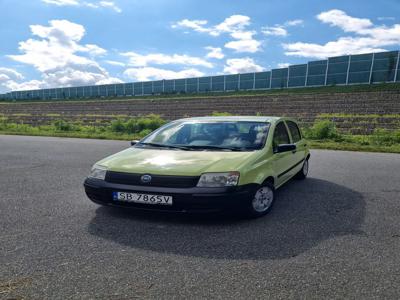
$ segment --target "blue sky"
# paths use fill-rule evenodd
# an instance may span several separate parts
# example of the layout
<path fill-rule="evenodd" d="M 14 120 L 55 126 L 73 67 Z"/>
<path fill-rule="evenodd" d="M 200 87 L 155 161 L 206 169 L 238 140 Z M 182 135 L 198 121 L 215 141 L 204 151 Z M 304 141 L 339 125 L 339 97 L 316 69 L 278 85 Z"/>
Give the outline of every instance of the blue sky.
<path fill-rule="evenodd" d="M 291 64 L 301 63 L 337 55 L 400 49 L 400 2 L 396 0 L 366 1 L 340 1 L 249 0 L 245 1 L 233 0 L 208 1 L 176 0 L 155 1 L 121 0 L 0 0 L 0 39 L 0 92 L 27 89 L 178 78 L 267 70 Z"/>

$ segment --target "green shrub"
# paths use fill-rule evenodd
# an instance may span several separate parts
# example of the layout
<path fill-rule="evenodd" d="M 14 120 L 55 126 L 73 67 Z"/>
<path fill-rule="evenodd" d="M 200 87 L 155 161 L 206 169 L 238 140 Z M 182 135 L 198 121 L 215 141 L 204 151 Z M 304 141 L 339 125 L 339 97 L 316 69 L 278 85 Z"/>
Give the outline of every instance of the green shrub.
<path fill-rule="evenodd" d="M 118 119 L 111 121 L 110 127 L 111 131 L 121 133 L 125 132 L 125 125 L 123 120 L 119 118 Z"/>
<path fill-rule="evenodd" d="M 151 114 L 143 117 L 133 118 L 128 119 L 130 120 L 124 121 L 123 119 L 119 118 L 111 122 L 109 127 L 110 131 L 114 132 L 132 134 L 139 133 L 145 130 L 149 130 L 150 132 L 158 128 L 167 122 L 159 116 L 160 115 Z"/>
<path fill-rule="evenodd" d="M 53 122 L 53 127 L 54 125 L 55 130 L 60 131 L 70 131 L 74 130 L 74 128 L 72 124 L 67 122 L 68 121 L 61 120 L 57 120 Z"/>
<path fill-rule="evenodd" d="M 305 130 L 304 131 L 307 138 L 319 140 L 330 139 L 340 139 L 340 134 L 338 133 L 335 125 L 334 122 L 327 120 L 317 120 L 313 125 L 312 127 Z"/>
<path fill-rule="evenodd" d="M 374 133 L 371 136 L 371 140 L 373 144 L 377 145 L 381 145 L 388 146 L 393 145 L 400 144 L 400 130 L 388 131 L 390 130 L 385 129 L 381 129 L 377 128 L 379 129 L 375 129 Z"/>
<path fill-rule="evenodd" d="M 140 137 L 144 137 L 151 133 L 153 131 L 150 129 L 145 129 L 141 131 L 140 130 L 139 135 Z"/>

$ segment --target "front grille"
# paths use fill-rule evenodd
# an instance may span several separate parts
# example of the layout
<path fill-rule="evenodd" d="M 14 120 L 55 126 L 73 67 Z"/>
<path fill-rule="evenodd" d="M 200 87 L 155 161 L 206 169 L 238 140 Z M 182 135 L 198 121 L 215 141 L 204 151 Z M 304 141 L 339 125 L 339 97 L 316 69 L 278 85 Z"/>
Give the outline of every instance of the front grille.
<path fill-rule="evenodd" d="M 183 188 L 187 188 L 194 187 L 198 184 L 199 176 L 180 176 L 158 175 L 152 175 L 150 174 L 152 178 L 150 183 L 143 183 L 140 178 L 145 174 L 130 173 L 107 171 L 105 181 L 112 183 L 130 185 L 149 186 L 160 187 Z"/>

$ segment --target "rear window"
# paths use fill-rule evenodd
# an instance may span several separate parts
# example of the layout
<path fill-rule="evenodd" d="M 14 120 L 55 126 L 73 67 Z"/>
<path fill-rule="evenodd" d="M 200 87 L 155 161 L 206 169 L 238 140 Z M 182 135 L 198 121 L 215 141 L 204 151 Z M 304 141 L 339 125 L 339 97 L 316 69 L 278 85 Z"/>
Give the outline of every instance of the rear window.
<path fill-rule="evenodd" d="M 301 140 L 301 134 L 299 129 L 296 123 L 295 123 L 291 121 L 286 121 L 287 124 L 289 129 L 294 143 L 295 143 Z"/>

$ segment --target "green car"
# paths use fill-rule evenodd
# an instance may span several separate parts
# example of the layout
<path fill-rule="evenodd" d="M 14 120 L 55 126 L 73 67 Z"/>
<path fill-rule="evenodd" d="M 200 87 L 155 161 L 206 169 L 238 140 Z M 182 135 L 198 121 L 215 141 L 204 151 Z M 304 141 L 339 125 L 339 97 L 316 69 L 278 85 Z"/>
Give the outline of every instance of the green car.
<path fill-rule="evenodd" d="M 131 143 L 132 147 L 110 156 L 96 163 L 84 183 L 86 194 L 93 202 L 104 205 L 127 207 L 139 209 L 184 212 L 215 212 L 230 209 L 236 209 L 250 217 L 258 217 L 270 212 L 275 199 L 275 190 L 293 177 L 304 179 L 308 172 L 310 154 L 307 142 L 303 137 L 296 122 L 290 118 L 253 116 L 226 116 L 223 117 L 205 117 L 181 119 L 166 124 L 139 141 Z"/>

